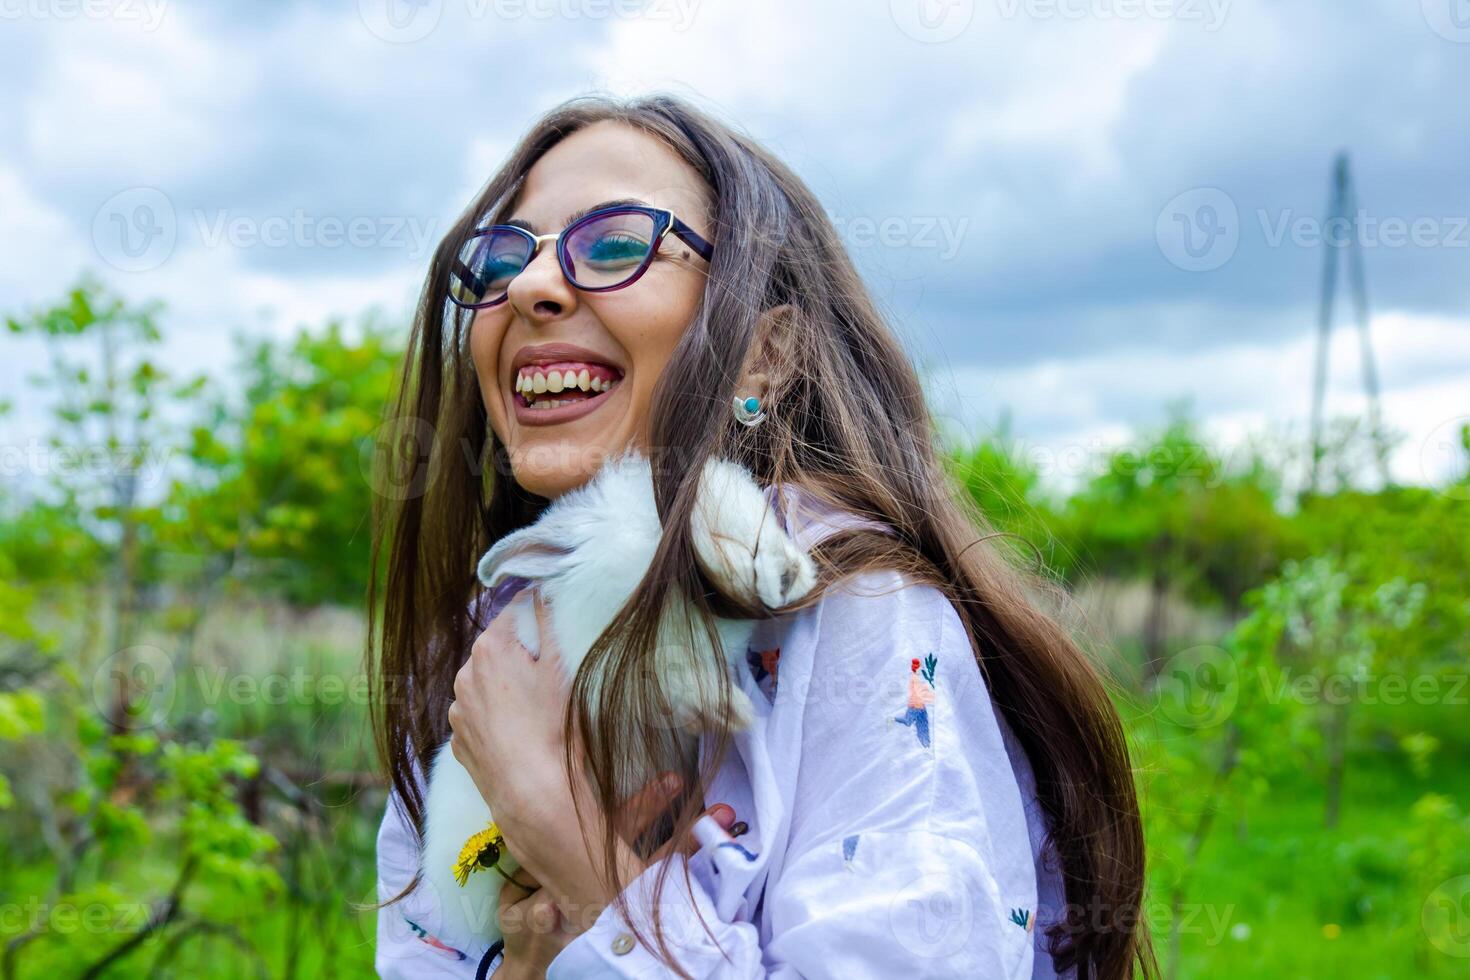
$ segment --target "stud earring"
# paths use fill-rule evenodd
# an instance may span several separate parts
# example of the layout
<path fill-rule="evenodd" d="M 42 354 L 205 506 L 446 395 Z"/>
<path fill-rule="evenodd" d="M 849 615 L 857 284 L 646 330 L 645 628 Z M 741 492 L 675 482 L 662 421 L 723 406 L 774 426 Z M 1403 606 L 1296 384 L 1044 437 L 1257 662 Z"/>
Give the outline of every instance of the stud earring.
<path fill-rule="evenodd" d="M 761 408 L 761 403 L 759 398 L 755 396 L 750 396 L 743 399 L 738 396 L 734 396 L 732 406 L 736 420 L 747 427 L 756 426 L 765 419 L 766 414 Z"/>

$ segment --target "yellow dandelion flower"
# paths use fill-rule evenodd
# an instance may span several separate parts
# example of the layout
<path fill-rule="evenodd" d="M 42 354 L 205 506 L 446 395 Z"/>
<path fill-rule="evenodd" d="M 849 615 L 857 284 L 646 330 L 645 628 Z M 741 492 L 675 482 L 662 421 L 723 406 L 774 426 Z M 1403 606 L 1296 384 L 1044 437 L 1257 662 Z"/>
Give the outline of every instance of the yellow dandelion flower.
<path fill-rule="evenodd" d="M 454 877 L 461 887 L 466 885 L 470 874 L 485 868 L 493 868 L 509 881 L 511 877 L 497 865 L 505 851 L 504 839 L 496 823 L 492 822 L 484 829 L 471 836 L 465 843 L 453 868 Z"/>

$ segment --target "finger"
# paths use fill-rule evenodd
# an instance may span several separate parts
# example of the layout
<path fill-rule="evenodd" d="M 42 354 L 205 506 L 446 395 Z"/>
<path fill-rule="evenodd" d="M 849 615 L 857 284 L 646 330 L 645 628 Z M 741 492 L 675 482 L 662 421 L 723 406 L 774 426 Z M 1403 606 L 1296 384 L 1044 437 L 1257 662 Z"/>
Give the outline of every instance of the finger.
<path fill-rule="evenodd" d="M 470 683 L 469 667 L 472 662 L 473 654 L 456 672 L 452 685 L 453 698 L 457 701 L 464 697 Z"/>
<path fill-rule="evenodd" d="M 513 883 L 507 882 L 502 887 L 496 919 L 504 937 L 526 932 L 537 934 L 549 934 L 563 927 L 564 918 L 561 910 L 552 898 L 548 889 L 539 887 L 529 894 L 516 897 L 509 896 L 507 891 L 514 891 Z"/>
<path fill-rule="evenodd" d="M 736 821 L 736 815 L 734 809 L 725 803 L 718 803 L 706 810 L 704 815 L 709 815 L 719 823 L 724 830 L 729 831 L 734 825 Z"/>
<path fill-rule="evenodd" d="M 523 869 L 518 869 L 516 873 L 511 876 L 511 880 L 503 881 L 500 889 L 499 902 L 501 907 L 518 904 L 533 895 L 540 889 L 540 885 L 532 875 Z"/>
<path fill-rule="evenodd" d="M 527 918 L 533 931 L 542 934 L 549 934 L 561 928 L 563 920 L 561 910 L 548 889 L 539 890 L 528 899 L 528 913 Z"/>
<path fill-rule="evenodd" d="M 540 882 L 530 871 L 523 867 L 519 867 L 514 871 L 510 873 L 510 879 L 507 883 L 529 891 L 535 891 L 542 887 Z"/>
<path fill-rule="evenodd" d="M 543 650 L 547 649 L 551 641 L 552 633 L 549 610 L 541 591 L 538 587 L 533 592 L 532 599 L 538 634 L 538 645 L 536 650 L 531 651 L 532 659 L 539 660 Z"/>
<path fill-rule="evenodd" d="M 654 863 L 675 853 L 681 853 L 687 856 L 694 853 L 700 849 L 701 844 L 692 832 L 680 840 L 667 842 L 654 851 L 649 859 L 649 863 Z M 735 810 L 726 804 L 720 803 L 707 808 L 700 817 L 709 816 L 727 833 L 735 824 Z"/>

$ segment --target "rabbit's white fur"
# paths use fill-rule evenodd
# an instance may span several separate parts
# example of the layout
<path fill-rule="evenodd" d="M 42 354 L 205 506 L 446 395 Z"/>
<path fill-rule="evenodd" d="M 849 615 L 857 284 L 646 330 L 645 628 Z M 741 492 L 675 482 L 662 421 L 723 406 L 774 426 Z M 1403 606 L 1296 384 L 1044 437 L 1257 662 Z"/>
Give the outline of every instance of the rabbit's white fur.
<path fill-rule="evenodd" d="M 477 570 L 481 582 L 491 589 L 512 574 L 532 580 L 544 596 L 563 670 L 573 676 L 593 643 L 632 596 L 650 566 L 662 534 L 648 460 L 631 451 L 606 463 L 591 482 L 558 498 L 535 524 L 505 537 L 484 555 Z M 711 460 L 703 470 L 691 526 L 696 554 L 705 573 L 727 593 L 772 608 L 805 596 L 815 584 L 815 569 L 809 556 L 782 530 L 763 493 L 743 466 L 724 460 Z M 441 939 L 455 944 L 499 939 L 496 915 L 501 877 L 488 869 L 473 873 L 463 888 L 453 879 L 452 868 L 465 841 L 491 821 L 490 812 L 468 772 L 457 762 L 447 741 L 438 751 L 431 770 L 426 803 L 423 884 L 444 912 Z M 721 679 L 709 674 L 742 661 L 755 624 L 750 620 L 715 620 L 725 659 L 716 658 L 701 627 L 660 634 L 656 668 L 674 711 L 672 735 L 683 752 L 695 751 L 693 728 L 702 723 L 744 728 L 754 716 L 751 702 L 739 687 L 731 684 L 727 719 L 713 718 Z M 536 619 L 528 603 L 514 603 L 501 614 L 514 616 L 518 637 L 531 650 L 539 645 Z M 663 624 L 689 622 L 680 597 L 671 595 Z M 517 865 L 507 854 L 500 866 L 512 871 Z M 625 799 L 641 786 L 620 786 Z M 690 641 L 706 648 L 688 650 Z"/>

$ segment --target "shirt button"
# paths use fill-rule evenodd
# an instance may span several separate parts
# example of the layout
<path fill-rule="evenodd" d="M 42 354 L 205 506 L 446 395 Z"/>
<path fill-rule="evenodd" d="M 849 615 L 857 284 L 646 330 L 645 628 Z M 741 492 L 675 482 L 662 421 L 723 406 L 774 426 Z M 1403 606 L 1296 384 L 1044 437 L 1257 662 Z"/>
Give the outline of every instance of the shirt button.
<path fill-rule="evenodd" d="M 747 823 L 743 821 L 738 821 L 731 826 L 729 833 L 733 836 L 740 836 L 746 833 L 749 829 Z"/>
<path fill-rule="evenodd" d="M 632 936 L 626 933 L 621 933 L 612 940 L 611 947 L 612 952 L 617 955 L 624 955 L 630 952 L 634 946 L 634 941 Z"/>

